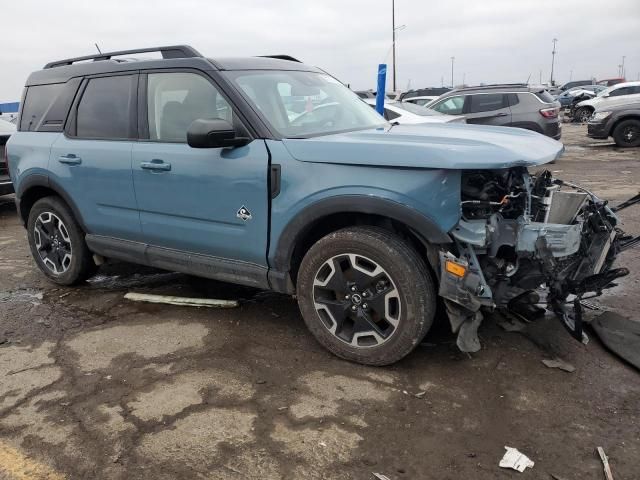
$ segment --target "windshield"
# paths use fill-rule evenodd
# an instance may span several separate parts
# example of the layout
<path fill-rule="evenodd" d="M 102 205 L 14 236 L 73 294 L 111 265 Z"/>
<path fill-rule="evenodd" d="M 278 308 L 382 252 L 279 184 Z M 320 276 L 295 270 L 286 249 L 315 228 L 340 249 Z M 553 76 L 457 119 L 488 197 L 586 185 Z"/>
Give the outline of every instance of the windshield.
<path fill-rule="evenodd" d="M 607 94 L 608 94 L 617 88 L 611 87 L 607 87 L 609 88 L 606 88 L 597 93 L 596 97 L 602 97 Z"/>
<path fill-rule="evenodd" d="M 389 124 L 353 92 L 329 75 L 311 72 L 295 71 L 262 71 L 246 71 L 224 72 L 239 88 L 248 100 L 262 113 L 273 129 L 286 138 L 302 138 L 346 131 L 384 127 Z"/>
<path fill-rule="evenodd" d="M 434 110 L 429 109 L 422 106 L 407 102 L 389 102 L 389 104 L 395 107 L 409 112 L 421 116 L 438 116 L 443 114 Z"/>

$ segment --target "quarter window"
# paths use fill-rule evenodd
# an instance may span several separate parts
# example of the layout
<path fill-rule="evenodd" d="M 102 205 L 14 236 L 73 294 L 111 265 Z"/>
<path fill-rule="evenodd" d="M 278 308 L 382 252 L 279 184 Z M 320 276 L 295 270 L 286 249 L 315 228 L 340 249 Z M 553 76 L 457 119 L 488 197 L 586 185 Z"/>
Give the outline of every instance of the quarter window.
<path fill-rule="evenodd" d="M 464 104 L 464 96 L 454 96 L 448 98 L 433 106 L 432 109 L 444 114 L 457 115 L 462 113 Z"/>
<path fill-rule="evenodd" d="M 165 142 L 187 142 L 187 130 L 193 121 L 199 119 L 222 119 L 232 123 L 233 119 L 232 109 L 228 102 L 208 80 L 198 74 L 182 72 L 173 73 L 153 73 L 148 75 L 147 104 L 148 108 L 149 138 L 156 141 Z"/>
<path fill-rule="evenodd" d="M 28 87 L 26 93 L 23 107 L 20 119 L 20 131 L 31 131 L 35 130 L 42 119 L 43 115 L 48 111 L 51 105 L 56 99 L 65 84 L 48 84 Z"/>
<path fill-rule="evenodd" d="M 502 94 L 477 94 L 470 96 L 470 102 L 469 113 L 476 113 L 498 110 L 509 105 L 505 100 L 505 96 Z"/>
<path fill-rule="evenodd" d="M 133 95 L 136 77 L 132 75 L 122 75 L 124 76 L 103 77 L 90 79 L 78 105 L 76 121 L 76 135 L 81 138 L 118 139 L 126 139 L 131 137 L 135 108 Z"/>

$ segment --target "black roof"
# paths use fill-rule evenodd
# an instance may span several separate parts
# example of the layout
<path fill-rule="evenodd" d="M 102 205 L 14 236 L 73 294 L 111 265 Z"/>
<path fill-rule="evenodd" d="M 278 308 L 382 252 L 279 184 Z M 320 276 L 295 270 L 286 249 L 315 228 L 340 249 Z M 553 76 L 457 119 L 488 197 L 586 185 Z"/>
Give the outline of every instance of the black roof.
<path fill-rule="evenodd" d="M 204 70 L 293 70 L 323 72 L 318 68 L 303 64 L 298 60 L 288 55 L 278 55 L 255 57 L 207 58 L 191 47 L 186 45 L 178 45 L 109 52 L 65 59 L 47 63 L 43 69 L 32 73 L 27 80 L 26 86 L 41 84 L 65 82 L 73 77 L 106 73 L 131 71 L 162 68 L 198 68 Z M 162 55 L 163 59 L 135 59 L 136 54 L 158 52 Z"/>

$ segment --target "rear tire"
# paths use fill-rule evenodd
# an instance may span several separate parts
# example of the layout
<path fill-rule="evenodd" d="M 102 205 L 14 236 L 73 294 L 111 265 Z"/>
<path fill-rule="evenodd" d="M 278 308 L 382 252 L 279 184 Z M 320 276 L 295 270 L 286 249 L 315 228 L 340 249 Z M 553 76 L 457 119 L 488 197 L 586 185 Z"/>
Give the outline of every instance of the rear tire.
<path fill-rule="evenodd" d="M 38 200 L 30 210 L 27 224 L 28 240 L 32 255 L 41 271 L 54 282 L 61 285 L 72 285 L 84 281 L 94 273 L 97 267 L 93 261 L 92 256 L 85 242 L 85 235 L 69 208 L 59 197 L 49 196 Z"/>
<path fill-rule="evenodd" d="M 622 147 L 636 147 L 640 146 L 640 120 L 634 119 L 629 119 L 621 122 L 616 126 L 612 133 L 612 136 L 617 146 Z"/>
<path fill-rule="evenodd" d="M 312 246 L 303 259 L 297 276 L 297 293 L 299 305 L 306 325 L 321 345 L 339 357 L 362 364 L 378 366 L 392 364 L 410 353 L 423 338 L 433 323 L 437 298 L 433 280 L 423 259 L 410 245 L 398 236 L 384 229 L 373 227 L 350 227 L 329 234 Z"/>

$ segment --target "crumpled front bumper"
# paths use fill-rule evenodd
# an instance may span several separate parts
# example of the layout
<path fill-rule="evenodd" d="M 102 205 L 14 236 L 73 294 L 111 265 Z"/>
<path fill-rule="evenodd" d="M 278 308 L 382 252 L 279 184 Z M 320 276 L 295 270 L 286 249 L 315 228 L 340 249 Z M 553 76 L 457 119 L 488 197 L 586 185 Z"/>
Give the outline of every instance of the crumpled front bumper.
<path fill-rule="evenodd" d="M 499 215 L 484 223 L 479 221 L 469 222 L 461 220 L 452 233 L 454 240 L 453 248 L 439 250 L 439 295 L 444 298 L 453 331 L 458 333 L 457 345 L 461 350 L 473 352 L 481 349 L 476 330 L 483 319 L 483 312 L 499 309 L 509 310 L 513 302 L 537 290 L 546 289 L 547 309 L 555 313 L 573 337 L 586 343 L 588 339 L 582 328 L 582 312 L 580 302 L 585 295 L 598 296 L 607 288 L 615 286 L 614 280 L 630 273 L 626 268 L 612 268 L 618 253 L 640 243 L 640 237 L 630 237 L 619 229 L 616 212 L 640 201 L 640 195 L 614 208 L 610 208 L 605 201 L 591 201 L 585 208 L 584 220 L 569 223 L 548 223 L 501 219 Z M 496 263 L 501 249 L 505 245 L 518 255 L 514 264 L 497 275 L 488 265 Z M 536 292 L 531 298 L 540 298 Z"/>

